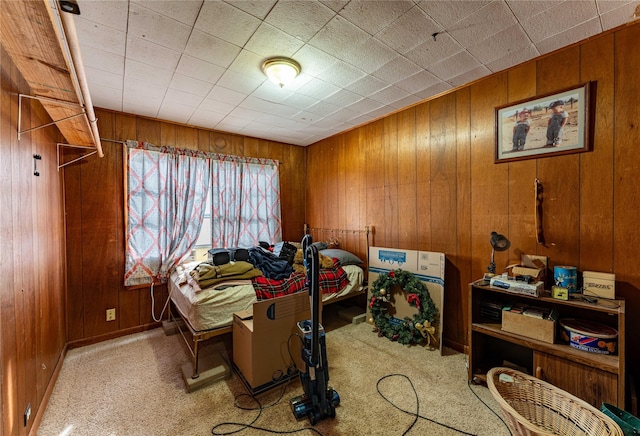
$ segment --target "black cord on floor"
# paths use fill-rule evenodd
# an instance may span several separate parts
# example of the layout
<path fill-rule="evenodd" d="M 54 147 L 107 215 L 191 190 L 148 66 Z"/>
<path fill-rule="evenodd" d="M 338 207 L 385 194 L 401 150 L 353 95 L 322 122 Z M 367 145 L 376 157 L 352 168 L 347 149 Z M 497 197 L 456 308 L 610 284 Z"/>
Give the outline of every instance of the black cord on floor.
<path fill-rule="evenodd" d="M 420 415 L 418 395 L 412 382 L 405 374 L 390 374 L 380 378 L 377 383 L 376 387 L 378 392 L 382 397 L 386 401 L 399 410 L 407 414 L 414 416 L 414 419 L 410 426 L 406 429 L 403 435 L 406 435 L 413 427 L 417 422 L 418 418 L 420 418 L 452 430 L 465 435 L 476 436 L 476 435 L 467 432 L 446 424 L 444 424 L 433 419 Z M 392 377 L 401 377 L 407 380 L 413 392 L 416 403 L 416 411 L 414 412 L 405 410 L 390 401 L 381 391 L 379 386 L 382 381 Z M 511 435 L 513 435 L 510 429 L 501 416 L 500 416 L 481 399 L 471 387 L 469 381 L 467 384 L 471 391 L 482 404 L 501 420 Z"/>
<path fill-rule="evenodd" d="M 497 413 L 483 401 L 471 387 L 471 382 L 467 380 L 467 384 L 472 393 L 475 395 L 478 400 L 482 403 L 495 415 L 500 419 L 505 426 L 509 432 L 509 434 L 513 436 L 513 434 L 511 430 L 507 424 L 501 416 Z"/>

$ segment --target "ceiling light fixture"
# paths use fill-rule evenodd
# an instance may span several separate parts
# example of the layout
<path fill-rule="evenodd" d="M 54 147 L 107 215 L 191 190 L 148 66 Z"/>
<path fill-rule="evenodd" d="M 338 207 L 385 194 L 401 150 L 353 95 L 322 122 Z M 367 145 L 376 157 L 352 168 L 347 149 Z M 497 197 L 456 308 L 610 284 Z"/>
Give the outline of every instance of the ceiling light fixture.
<path fill-rule="evenodd" d="M 265 60 L 262 65 L 262 69 L 264 73 L 270 80 L 281 88 L 291 83 L 297 76 L 301 70 L 300 64 L 292 59 L 284 57 L 276 57 Z"/>

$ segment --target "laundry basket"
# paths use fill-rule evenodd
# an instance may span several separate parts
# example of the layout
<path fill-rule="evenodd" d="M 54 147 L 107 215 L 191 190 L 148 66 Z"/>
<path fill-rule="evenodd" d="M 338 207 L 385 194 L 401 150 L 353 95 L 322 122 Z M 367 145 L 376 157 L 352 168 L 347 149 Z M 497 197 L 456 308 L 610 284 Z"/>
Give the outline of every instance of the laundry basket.
<path fill-rule="evenodd" d="M 497 367 L 490 370 L 487 375 L 487 384 L 490 391 L 502 410 L 506 423 L 514 434 L 527 436 L 532 435 L 580 435 L 597 436 L 610 435 L 623 436 L 623 432 L 617 424 L 609 417 L 584 401 L 548 383 L 526 374 L 509 368 Z"/>

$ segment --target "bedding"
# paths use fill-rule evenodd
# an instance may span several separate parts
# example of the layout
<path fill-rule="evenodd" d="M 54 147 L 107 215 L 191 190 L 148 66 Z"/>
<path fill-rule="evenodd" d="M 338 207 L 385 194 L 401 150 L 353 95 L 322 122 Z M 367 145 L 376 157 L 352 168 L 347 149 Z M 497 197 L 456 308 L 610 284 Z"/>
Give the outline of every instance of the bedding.
<path fill-rule="evenodd" d="M 192 274 L 199 266 L 201 262 L 190 262 L 178 265 L 170 277 L 170 297 L 173 304 L 194 330 L 198 332 L 219 328 L 231 325 L 234 312 L 250 309 L 255 302 L 305 290 L 306 278 L 303 273 L 293 273 L 287 278 L 278 280 L 268 279 L 264 276 L 255 277 L 250 280 L 240 280 L 234 279 L 217 282 L 208 287 L 203 287 L 195 281 Z M 359 266 L 349 265 L 339 268 L 336 264 L 335 268 L 320 268 L 320 287 L 323 294 L 322 299 L 326 302 L 360 291 L 364 277 L 364 272 Z"/>

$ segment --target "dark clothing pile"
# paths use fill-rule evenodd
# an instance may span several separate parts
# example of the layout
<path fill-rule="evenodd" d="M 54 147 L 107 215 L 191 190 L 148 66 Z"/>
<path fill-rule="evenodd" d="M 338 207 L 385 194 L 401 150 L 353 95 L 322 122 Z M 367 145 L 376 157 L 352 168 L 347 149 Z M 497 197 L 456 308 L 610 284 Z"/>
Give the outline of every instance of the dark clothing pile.
<path fill-rule="evenodd" d="M 249 262 L 254 265 L 254 267 L 262 271 L 264 277 L 271 279 L 278 280 L 284 279 L 290 276 L 293 272 L 293 268 L 286 259 L 280 258 L 275 254 L 260 247 L 254 247 L 249 249 Z"/>

